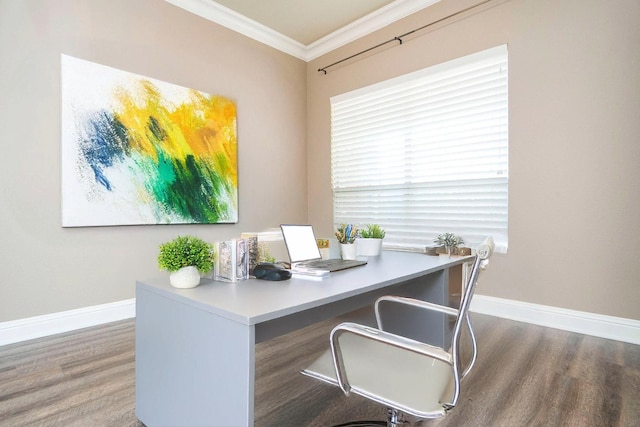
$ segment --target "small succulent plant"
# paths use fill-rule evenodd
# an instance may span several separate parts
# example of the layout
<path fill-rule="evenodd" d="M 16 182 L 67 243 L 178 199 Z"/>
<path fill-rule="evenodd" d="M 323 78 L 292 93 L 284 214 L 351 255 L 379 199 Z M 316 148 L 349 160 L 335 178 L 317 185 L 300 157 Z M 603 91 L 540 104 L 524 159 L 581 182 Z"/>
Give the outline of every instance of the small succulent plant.
<path fill-rule="evenodd" d="M 448 254 L 452 254 L 453 250 L 460 246 L 460 245 L 464 244 L 464 240 L 459 236 L 458 236 L 453 233 L 444 233 L 439 235 L 438 235 L 434 242 L 441 246 L 444 246 Z"/>

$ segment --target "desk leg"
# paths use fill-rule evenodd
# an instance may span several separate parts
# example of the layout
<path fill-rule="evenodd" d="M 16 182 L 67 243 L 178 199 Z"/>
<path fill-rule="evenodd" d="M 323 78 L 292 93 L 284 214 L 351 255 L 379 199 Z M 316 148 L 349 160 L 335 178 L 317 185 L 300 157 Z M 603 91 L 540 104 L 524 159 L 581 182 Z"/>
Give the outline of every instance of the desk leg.
<path fill-rule="evenodd" d="M 136 293 L 136 415 L 146 426 L 253 426 L 254 410 L 255 355 L 255 335 L 254 328 L 231 321 L 147 290 L 138 285 Z"/>

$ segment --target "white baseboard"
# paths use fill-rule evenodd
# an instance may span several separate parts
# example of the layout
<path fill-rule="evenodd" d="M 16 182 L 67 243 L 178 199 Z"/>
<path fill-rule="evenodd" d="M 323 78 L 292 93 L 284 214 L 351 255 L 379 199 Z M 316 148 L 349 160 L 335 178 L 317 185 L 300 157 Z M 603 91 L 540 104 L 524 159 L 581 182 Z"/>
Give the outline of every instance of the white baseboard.
<path fill-rule="evenodd" d="M 475 295 L 470 310 L 479 313 L 574 332 L 640 345 L 640 321 L 529 303 L 480 295 Z M 97 325 L 135 317 L 135 298 L 117 302 L 1 323 L 0 324 L 0 346 L 84 328 Z"/>
<path fill-rule="evenodd" d="M 135 317 L 135 298 L 122 301 L 49 314 L 0 323 L 0 346 L 42 337 L 102 324 Z"/>
<path fill-rule="evenodd" d="M 636 344 L 640 344 L 640 321 L 636 320 L 597 314 L 523 302 L 480 295 L 474 295 L 470 309 L 474 312 L 568 331 Z"/>

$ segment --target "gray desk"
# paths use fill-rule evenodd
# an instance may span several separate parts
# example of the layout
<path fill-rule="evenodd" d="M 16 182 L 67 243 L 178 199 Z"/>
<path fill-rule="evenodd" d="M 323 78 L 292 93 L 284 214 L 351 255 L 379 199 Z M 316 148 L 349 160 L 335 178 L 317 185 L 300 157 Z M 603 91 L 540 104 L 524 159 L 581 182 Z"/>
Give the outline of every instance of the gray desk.
<path fill-rule="evenodd" d="M 235 283 L 225 283 L 204 279 L 199 287 L 187 290 L 171 288 L 167 276 L 152 280 L 138 281 L 136 285 L 136 357 L 135 361 L 136 383 L 136 415 L 146 426 L 253 426 L 254 415 L 255 344 L 314 323 L 372 304 L 379 296 L 388 294 L 410 296 L 443 304 L 448 304 L 449 268 L 462 263 L 467 259 L 451 259 L 420 254 L 385 251 L 381 256 L 370 258 L 368 265 L 334 273 L 322 281 L 300 279 L 278 282 L 251 280 Z M 449 342 L 448 327 L 443 318 L 437 314 L 420 320 L 405 318 L 405 311 L 391 314 L 397 323 L 391 329 L 430 342 Z"/>

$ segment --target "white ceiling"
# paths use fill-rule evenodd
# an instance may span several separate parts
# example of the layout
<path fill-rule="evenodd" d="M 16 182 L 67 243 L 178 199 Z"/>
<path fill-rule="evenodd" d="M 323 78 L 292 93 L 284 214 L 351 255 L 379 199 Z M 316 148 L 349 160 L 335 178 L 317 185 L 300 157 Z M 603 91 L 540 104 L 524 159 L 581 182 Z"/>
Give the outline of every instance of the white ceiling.
<path fill-rule="evenodd" d="M 284 35 L 304 45 L 308 45 L 337 30 L 393 2 L 395 0 L 323 0 L 319 1 L 287 0 L 215 0 L 215 2 L 231 9 Z"/>
<path fill-rule="evenodd" d="M 308 61 L 435 3 L 441 0 L 203 0 L 165 0 L 170 3 L 299 58 Z"/>

